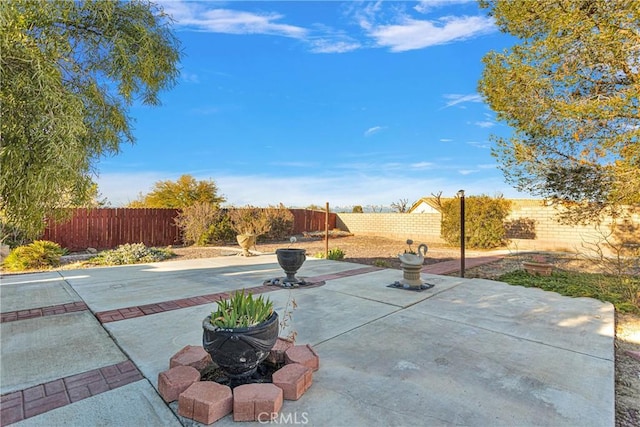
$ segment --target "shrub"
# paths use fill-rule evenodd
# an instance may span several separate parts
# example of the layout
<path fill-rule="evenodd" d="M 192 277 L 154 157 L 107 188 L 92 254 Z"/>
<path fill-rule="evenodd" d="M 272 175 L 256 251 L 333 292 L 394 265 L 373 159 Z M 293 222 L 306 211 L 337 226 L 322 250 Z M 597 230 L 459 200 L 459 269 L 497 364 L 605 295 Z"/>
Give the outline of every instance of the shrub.
<path fill-rule="evenodd" d="M 328 254 L 325 259 L 334 260 L 343 260 L 346 254 L 345 251 L 342 250 L 338 248 L 334 248 L 334 249 L 329 250 Z M 323 252 L 319 252 L 314 255 L 315 258 L 325 258 L 325 253 Z"/>
<path fill-rule="evenodd" d="M 374 266 L 384 268 L 390 268 L 391 266 L 389 262 L 385 260 L 380 259 L 376 259 L 373 264 Z"/>
<path fill-rule="evenodd" d="M 229 209 L 228 214 L 231 222 L 231 226 L 236 233 L 240 235 L 245 234 L 250 234 L 259 236 L 270 231 L 270 222 L 265 210 L 261 208 L 250 206 L 242 208 L 233 208 Z"/>
<path fill-rule="evenodd" d="M 290 210 L 286 208 L 282 203 L 278 207 L 270 206 L 265 210 L 270 226 L 270 231 L 264 236 L 268 239 L 277 240 L 282 240 L 287 238 L 292 234 L 294 226 L 294 217 Z"/>
<path fill-rule="evenodd" d="M 243 208 L 232 208 L 228 210 L 231 228 L 238 234 L 252 234 L 258 236 L 263 236 L 267 239 L 280 240 L 287 238 L 292 233 L 294 224 L 294 218 L 292 212 L 281 204 L 277 207 L 271 205 L 267 208 L 261 208 L 250 206 Z"/>
<path fill-rule="evenodd" d="M 60 265 L 60 257 L 66 252 L 58 244 L 50 241 L 38 240 L 27 245 L 18 247 L 11 251 L 3 263 L 3 267 L 10 271 L 19 271 L 33 269 L 38 269 L 54 267 Z"/>
<path fill-rule="evenodd" d="M 217 204 L 206 202 L 195 202 L 193 205 L 186 207 L 180 212 L 175 220 L 177 226 L 181 229 L 183 242 L 186 244 L 194 244 L 200 246 L 206 245 L 212 241 L 219 241 L 219 234 L 225 234 L 225 238 L 227 232 L 221 233 L 225 226 L 230 227 L 229 219 L 224 211 L 218 208 Z"/>
<path fill-rule="evenodd" d="M 170 250 L 152 247 L 147 247 L 141 242 L 136 244 L 126 244 L 118 246 L 116 249 L 105 251 L 90 259 L 90 262 L 100 265 L 119 265 L 154 262 L 161 261 L 175 255 Z"/>
<path fill-rule="evenodd" d="M 236 233 L 232 227 L 232 223 L 226 210 L 222 210 L 221 214 L 216 222 L 210 225 L 207 234 L 206 243 L 225 242 L 234 241 Z"/>
<path fill-rule="evenodd" d="M 511 202 L 502 197 L 492 198 L 485 195 L 480 196 L 470 196 L 465 199 L 465 237 L 466 247 L 484 249 L 499 247 L 506 243 L 505 238 L 506 234 L 505 225 L 505 220 L 509 213 Z M 442 202 L 440 206 L 442 210 L 441 237 L 451 245 L 458 245 L 460 241 L 460 215 L 459 198 Z"/>

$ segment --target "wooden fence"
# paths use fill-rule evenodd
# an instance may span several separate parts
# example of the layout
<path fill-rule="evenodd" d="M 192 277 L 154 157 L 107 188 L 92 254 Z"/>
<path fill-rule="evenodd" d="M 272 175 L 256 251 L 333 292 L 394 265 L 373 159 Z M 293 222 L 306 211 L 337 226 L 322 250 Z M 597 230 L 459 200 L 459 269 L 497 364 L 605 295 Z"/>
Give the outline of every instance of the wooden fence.
<path fill-rule="evenodd" d="M 182 243 L 179 229 L 175 224 L 174 220 L 178 213 L 178 209 L 115 208 L 114 208 L 103 208 L 99 209 L 75 209 L 69 221 L 49 225 L 45 231 L 43 239 L 52 241 L 71 251 L 83 250 L 89 247 L 100 249 L 110 249 L 126 243 L 143 243 L 148 246 L 159 246 L 178 245 Z M 293 234 L 300 234 L 305 231 L 325 230 L 325 212 L 302 209 L 291 209 L 294 219 L 294 227 Z M 329 230 L 336 227 L 336 213 L 329 213 Z"/>
<path fill-rule="evenodd" d="M 325 229 L 326 213 L 322 211 L 302 209 L 290 209 L 290 210 L 294 216 L 294 227 L 293 234 L 300 234 L 306 231 L 319 231 Z M 336 228 L 336 221 L 337 215 L 334 213 L 329 213 L 329 222 L 328 226 L 329 230 Z"/>
<path fill-rule="evenodd" d="M 100 249 L 110 249 L 126 243 L 143 243 L 148 246 L 163 246 L 181 244 L 180 231 L 173 221 L 179 211 L 175 209 L 115 208 L 102 208 L 100 209 L 75 209 L 69 221 L 50 225 L 45 231 L 43 239 L 53 241 L 70 251 L 83 250 L 89 247 Z"/>

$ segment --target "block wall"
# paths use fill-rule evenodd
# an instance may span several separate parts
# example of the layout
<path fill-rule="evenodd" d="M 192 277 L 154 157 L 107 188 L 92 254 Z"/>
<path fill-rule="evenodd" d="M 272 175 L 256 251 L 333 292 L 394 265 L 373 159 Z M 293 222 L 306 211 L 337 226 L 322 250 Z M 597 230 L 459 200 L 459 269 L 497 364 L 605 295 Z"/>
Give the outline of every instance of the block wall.
<path fill-rule="evenodd" d="M 545 205 L 542 200 L 512 199 L 511 213 L 506 220 L 507 236 L 510 240 L 508 247 L 514 250 L 540 250 L 582 252 L 603 238 L 601 230 L 608 231 L 611 220 L 599 228 L 592 225 L 565 225 L 557 222 L 557 208 Z M 336 227 L 357 235 L 373 235 L 403 240 L 409 238 L 415 241 L 430 243 L 445 243 L 440 236 L 441 213 L 404 214 L 394 213 L 337 213 Z M 629 246 L 640 245 L 640 211 L 636 210 L 631 216 L 631 221 L 620 228 L 619 238 L 623 238 Z"/>
<path fill-rule="evenodd" d="M 371 235 L 404 240 L 409 238 L 417 242 L 444 243 L 440 235 L 441 213 L 435 213 L 405 214 L 394 213 L 337 213 L 336 225 L 339 229 L 350 232 L 356 235 Z"/>

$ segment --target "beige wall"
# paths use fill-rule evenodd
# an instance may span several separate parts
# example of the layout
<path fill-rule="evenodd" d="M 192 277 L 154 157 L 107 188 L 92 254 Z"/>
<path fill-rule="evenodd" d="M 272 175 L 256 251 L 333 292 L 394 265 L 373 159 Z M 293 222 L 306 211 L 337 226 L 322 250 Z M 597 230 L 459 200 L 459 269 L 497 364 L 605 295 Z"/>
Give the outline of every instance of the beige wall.
<path fill-rule="evenodd" d="M 509 247 L 515 250 L 552 250 L 576 252 L 584 252 L 585 248 L 602 239 L 602 234 L 595 226 L 573 226 L 560 224 L 555 220 L 556 208 L 544 205 L 541 200 L 513 199 L 511 213 L 507 219 L 507 235 L 511 241 Z M 444 243 L 440 236 L 441 215 L 437 213 L 405 214 L 392 213 L 338 213 L 336 224 L 337 228 L 359 235 L 374 235 L 404 240 L 410 238 L 416 241 L 431 243 Z M 631 224 L 623 233 L 626 241 L 640 245 L 640 213 L 637 209 L 632 216 Z M 602 230 L 609 230 L 605 225 Z"/>
<path fill-rule="evenodd" d="M 441 213 L 404 214 L 396 213 L 337 213 L 336 227 L 340 229 L 347 231 L 357 235 L 373 235 L 404 240 L 410 238 L 415 241 L 438 243 L 444 243 L 440 236 L 440 231 Z"/>

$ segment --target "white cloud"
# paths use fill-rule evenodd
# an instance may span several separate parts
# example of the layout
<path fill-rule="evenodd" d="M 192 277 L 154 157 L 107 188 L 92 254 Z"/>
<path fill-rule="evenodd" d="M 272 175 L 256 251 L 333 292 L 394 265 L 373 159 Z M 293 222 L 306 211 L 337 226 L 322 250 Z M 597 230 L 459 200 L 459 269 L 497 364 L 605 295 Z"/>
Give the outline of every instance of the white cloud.
<path fill-rule="evenodd" d="M 373 28 L 368 32 L 376 41 L 379 46 L 389 47 L 392 52 L 399 52 L 423 48 L 462 40 L 493 32 L 496 28 L 492 18 L 481 16 L 464 16 L 460 17 L 449 16 L 436 21 L 418 20 L 408 17 L 404 17 L 399 24 L 383 25 Z"/>
<path fill-rule="evenodd" d="M 185 71 L 181 71 L 180 76 L 183 81 L 190 83 L 199 83 L 199 79 L 198 75 L 194 73 L 190 73 Z"/>
<path fill-rule="evenodd" d="M 474 0 L 426 0 L 424 1 L 420 1 L 419 4 L 414 7 L 414 11 L 415 10 L 421 13 L 426 13 L 432 10 L 440 7 L 453 5 L 456 4 L 462 4 L 470 2 Z"/>
<path fill-rule="evenodd" d="M 410 165 L 411 168 L 421 170 L 432 169 L 434 166 L 435 165 L 431 162 L 417 162 L 419 163 L 414 163 Z"/>
<path fill-rule="evenodd" d="M 482 96 L 476 93 L 477 94 L 469 94 L 465 95 L 461 94 L 444 94 L 443 97 L 448 100 L 443 108 L 447 108 L 453 106 L 468 102 L 484 102 Z"/>
<path fill-rule="evenodd" d="M 467 144 L 477 148 L 486 149 L 492 148 L 490 147 L 492 146 L 488 143 L 482 143 L 475 141 L 468 141 Z"/>
<path fill-rule="evenodd" d="M 442 138 L 438 141 L 443 142 L 450 142 L 454 141 L 452 139 Z"/>
<path fill-rule="evenodd" d="M 458 171 L 461 175 L 467 175 L 478 172 L 477 170 L 467 169 L 463 169 Z"/>
<path fill-rule="evenodd" d="M 385 129 L 386 129 L 386 127 L 380 126 L 375 126 L 368 129 L 364 132 L 364 136 L 367 137 L 375 134 Z"/>
<path fill-rule="evenodd" d="M 267 13 L 256 13 L 227 9 L 213 9 L 207 10 L 202 7 L 202 3 L 172 2 L 163 2 L 162 4 L 166 12 L 171 15 L 179 26 L 190 27 L 201 31 L 218 33 L 235 34 L 268 34 L 296 38 L 303 38 L 308 34 L 308 30 L 302 27 L 277 22 L 284 17 L 280 14 L 271 12 Z"/>
<path fill-rule="evenodd" d="M 477 121 L 473 124 L 482 128 L 488 128 L 492 127 L 496 125 L 496 123 L 491 121 Z"/>
<path fill-rule="evenodd" d="M 323 39 L 310 40 L 311 48 L 312 53 L 343 53 L 352 51 L 361 48 L 361 43 L 354 41 L 350 41 L 334 40 L 325 38 Z"/>

